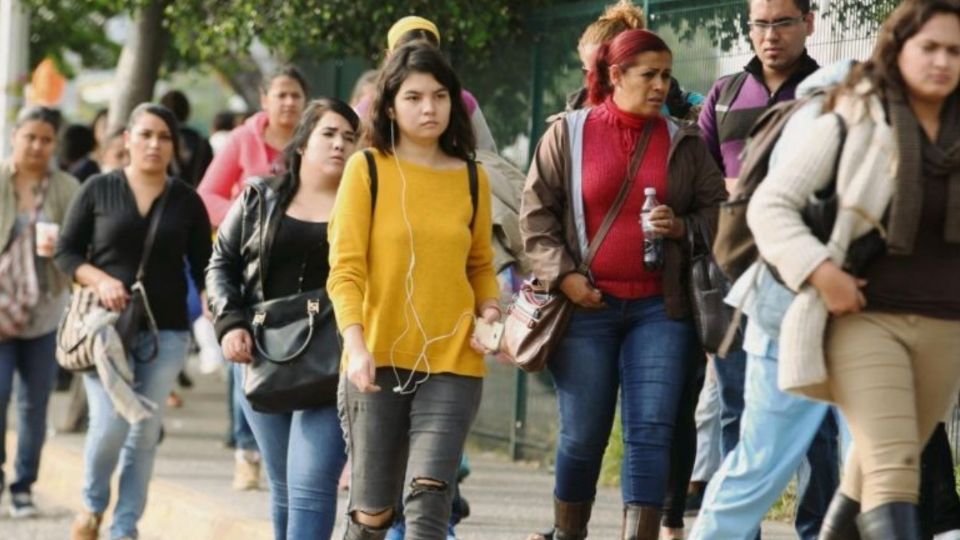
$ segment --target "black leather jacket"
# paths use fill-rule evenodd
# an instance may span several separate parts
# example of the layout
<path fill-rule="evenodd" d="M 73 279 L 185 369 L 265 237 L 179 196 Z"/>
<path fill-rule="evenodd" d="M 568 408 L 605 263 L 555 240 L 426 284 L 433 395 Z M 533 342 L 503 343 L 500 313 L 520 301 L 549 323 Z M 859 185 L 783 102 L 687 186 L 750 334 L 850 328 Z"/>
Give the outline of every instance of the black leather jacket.
<path fill-rule="evenodd" d="M 264 300 L 264 279 L 267 274 L 272 243 L 289 198 L 280 186 L 289 185 L 285 176 L 265 178 L 250 178 L 243 193 L 231 207 L 219 228 L 212 255 L 206 271 L 206 288 L 209 306 L 214 318 L 214 327 L 219 341 L 230 330 L 240 326 L 249 328 L 246 309 Z"/>

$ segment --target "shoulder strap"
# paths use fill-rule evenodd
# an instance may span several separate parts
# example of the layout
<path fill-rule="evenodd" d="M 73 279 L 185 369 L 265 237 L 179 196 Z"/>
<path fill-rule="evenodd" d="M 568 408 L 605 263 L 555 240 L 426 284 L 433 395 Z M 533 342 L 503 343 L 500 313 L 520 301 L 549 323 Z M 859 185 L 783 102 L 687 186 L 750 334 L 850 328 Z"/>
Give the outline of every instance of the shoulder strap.
<path fill-rule="evenodd" d="M 469 186 L 472 208 L 472 213 L 470 223 L 470 229 L 473 230 L 477 212 L 478 202 L 478 182 L 478 171 L 477 162 L 474 160 L 468 160 L 467 162 Z"/>
<path fill-rule="evenodd" d="M 578 269 L 579 272 L 584 273 L 588 271 L 594 257 L 598 251 L 600 246 L 613 224 L 628 196 L 635 181 L 636 175 L 651 136 L 654 122 L 648 121 L 645 126 L 640 139 L 637 143 L 627 170 L 626 177 L 612 205 L 608 211 L 596 235 L 589 244 L 587 252 Z"/>
<path fill-rule="evenodd" d="M 141 282 L 145 275 L 145 268 L 150 256 L 155 238 L 159 222 L 165 207 L 169 192 L 171 191 L 173 184 L 173 180 L 168 178 L 164 189 L 156 203 L 156 207 L 150 221 L 149 228 L 146 236 L 141 259 L 136 276 L 136 281 Z"/>
<path fill-rule="evenodd" d="M 368 149 L 364 149 L 363 154 L 367 162 L 370 181 L 371 209 L 371 215 L 374 213 L 376 205 L 378 189 L 378 179 L 376 163 L 372 152 Z"/>
<path fill-rule="evenodd" d="M 722 89 L 714 106 L 717 126 L 723 123 L 733 103 L 737 98 L 749 74 L 747 71 L 742 71 L 729 77 L 727 82 Z"/>
<path fill-rule="evenodd" d="M 837 121 L 839 133 L 839 141 L 837 157 L 833 165 L 832 173 L 830 183 L 824 188 L 816 194 L 818 197 L 823 198 L 836 192 L 838 172 L 848 130 L 846 122 L 840 114 L 834 112 L 833 115 Z"/>

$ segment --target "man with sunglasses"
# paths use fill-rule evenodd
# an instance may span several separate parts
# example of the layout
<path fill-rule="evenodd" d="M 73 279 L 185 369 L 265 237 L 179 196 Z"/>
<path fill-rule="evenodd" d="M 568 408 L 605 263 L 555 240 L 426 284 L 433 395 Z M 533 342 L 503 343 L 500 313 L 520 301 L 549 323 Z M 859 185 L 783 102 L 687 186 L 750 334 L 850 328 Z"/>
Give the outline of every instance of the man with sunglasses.
<path fill-rule="evenodd" d="M 777 387 L 777 343 L 749 321 L 742 349 L 714 361 L 721 400 L 722 449 L 726 459 L 710 482 L 691 539 L 747 540 L 757 536 L 762 517 L 800 466 L 796 531 L 802 540 L 816 539 L 838 480 L 837 423 L 826 406 L 782 393 Z M 810 9 L 810 0 L 749 0 L 749 35 L 755 55 L 741 72 L 723 77 L 714 84 L 699 118 L 703 137 L 725 175 L 730 189 L 734 187 L 741 170 L 740 156 L 747 135 L 754 122 L 772 105 L 794 99 L 798 84 L 820 67 L 806 52 L 806 40 L 814 30 L 814 16 Z"/>

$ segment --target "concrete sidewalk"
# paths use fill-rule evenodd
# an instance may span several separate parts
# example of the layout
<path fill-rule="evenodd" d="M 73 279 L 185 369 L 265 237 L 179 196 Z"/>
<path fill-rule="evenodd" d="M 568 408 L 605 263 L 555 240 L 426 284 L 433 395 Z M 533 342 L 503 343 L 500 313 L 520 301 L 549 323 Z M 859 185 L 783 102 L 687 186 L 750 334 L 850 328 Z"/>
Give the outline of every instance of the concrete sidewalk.
<path fill-rule="evenodd" d="M 221 446 L 227 423 L 223 383 L 218 376 L 195 376 L 195 388 L 182 392 L 185 402 L 184 408 L 169 410 L 165 422 L 166 437 L 159 450 L 146 513 L 141 523 L 141 538 L 145 540 L 210 540 L 217 539 L 272 540 L 267 491 L 237 492 L 231 489 L 233 453 Z M 473 472 L 462 486 L 463 495 L 469 500 L 472 513 L 456 530 L 462 540 L 522 540 L 528 532 L 547 529 L 552 521 L 552 476 L 548 472 L 530 465 L 510 462 L 492 454 L 474 453 L 470 456 Z M 66 537 L 65 529 L 43 525 L 50 520 L 66 525 L 69 521 L 65 516 L 81 507 L 83 435 L 55 434 L 48 438 L 36 493 L 45 515 L 32 523 L 15 522 L 0 517 L 0 538 L 59 540 Z M 609 539 L 618 537 L 621 508 L 618 489 L 601 488 L 590 526 L 591 538 Z M 790 526 L 778 523 L 765 523 L 764 538 L 774 540 L 796 538 Z M 56 425 L 66 411 L 66 395 L 55 394 L 51 406 L 51 425 Z M 12 461 L 13 441 L 8 439 L 8 462 Z M 343 492 L 338 511 L 344 512 L 346 497 Z M 333 538 L 340 538 L 342 528 L 338 526 Z"/>

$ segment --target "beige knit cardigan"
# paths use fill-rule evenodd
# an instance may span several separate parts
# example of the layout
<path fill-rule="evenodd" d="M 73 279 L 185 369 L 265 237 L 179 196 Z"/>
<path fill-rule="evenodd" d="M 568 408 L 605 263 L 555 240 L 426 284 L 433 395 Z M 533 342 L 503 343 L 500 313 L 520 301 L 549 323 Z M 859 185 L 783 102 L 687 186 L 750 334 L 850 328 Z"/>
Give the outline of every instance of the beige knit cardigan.
<path fill-rule="evenodd" d="M 816 399 L 830 401 L 827 363 L 824 352 L 824 336 L 830 316 L 816 289 L 806 282 L 810 274 L 828 258 L 842 266 L 851 242 L 877 226 L 894 193 L 898 155 L 894 131 L 885 118 L 882 105 L 876 94 L 869 94 L 869 83 L 861 83 L 851 92 L 838 98 L 835 111 L 846 120 L 848 133 L 840 160 L 837 187 L 841 207 L 829 242 L 826 246 L 816 239 L 802 221 L 800 211 L 814 192 L 827 186 L 838 153 L 840 132 L 836 119 L 828 114 L 819 116 L 801 137 L 794 141 L 787 141 L 782 156 L 753 196 L 748 211 L 748 221 L 762 256 L 777 268 L 787 285 L 798 293 L 787 312 L 781 326 L 779 349 L 778 385 L 783 390 Z"/>

